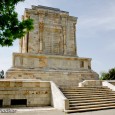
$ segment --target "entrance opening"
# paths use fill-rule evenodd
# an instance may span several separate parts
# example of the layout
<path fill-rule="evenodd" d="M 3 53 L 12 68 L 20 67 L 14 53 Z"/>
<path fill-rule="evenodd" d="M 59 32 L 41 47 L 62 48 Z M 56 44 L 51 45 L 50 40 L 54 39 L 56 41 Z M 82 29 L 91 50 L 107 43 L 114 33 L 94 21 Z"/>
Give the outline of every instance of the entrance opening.
<path fill-rule="evenodd" d="M 27 104 L 27 99 L 11 99 L 11 105 L 12 105 L 15 106 L 13 105 L 22 106 L 26 106 Z"/>
<path fill-rule="evenodd" d="M 4 106 L 3 105 L 3 101 L 4 100 L 0 99 L 0 107 Z"/>

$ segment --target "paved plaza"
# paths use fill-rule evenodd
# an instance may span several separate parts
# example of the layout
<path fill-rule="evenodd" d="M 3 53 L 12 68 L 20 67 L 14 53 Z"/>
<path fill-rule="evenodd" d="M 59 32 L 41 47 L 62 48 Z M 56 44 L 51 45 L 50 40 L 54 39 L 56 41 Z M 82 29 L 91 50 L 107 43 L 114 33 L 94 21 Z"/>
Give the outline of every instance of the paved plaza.
<path fill-rule="evenodd" d="M 33 107 L 35 108 L 29 107 L 31 108 L 6 108 L 8 109 L 4 108 L 1 108 L 0 111 L 0 115 L 7 115 L 5 114 L 10 115 L 14 115 L 12 114 L 17 115 L 115 115 L 115 109 L 104 110 L 96 111 L 85 112 L 79 113 L 73 113 L 69 114 L 62 112 L 64 111 L 57 110 L 51 107 L 47 107 L 43 108 L 45 107 L 41 107 L 37 108 L 39 107 Z"/>

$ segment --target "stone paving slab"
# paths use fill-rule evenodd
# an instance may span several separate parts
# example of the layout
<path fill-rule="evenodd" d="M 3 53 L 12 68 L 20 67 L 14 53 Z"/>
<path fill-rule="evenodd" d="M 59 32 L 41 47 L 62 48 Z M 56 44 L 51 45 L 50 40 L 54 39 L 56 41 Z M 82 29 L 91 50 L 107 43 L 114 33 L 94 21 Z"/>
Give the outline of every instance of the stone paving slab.
<path fill-rule="evenodd" d="M 23 108 L 25 107 L 21 108 L 0 108 L 0 115 L 115 115 L 115 109 L 104 110 L 96 111 L 85 112 L 79 113 L 73 113 L 69 114 L 62 112 L 64 111 L 57 110 L 51 107 L 31 107 L 25 108 L 27 107 Z M 6 113 L 5 111 L 6 109 Z"/>
<path fill-rule="evenodd" d="M 67 115 L 115 115 L 115 109 L 107 109 L 109 110 L 105 110 L 93 111 L 87 112 L 77 113 L 72 113 Z"/>

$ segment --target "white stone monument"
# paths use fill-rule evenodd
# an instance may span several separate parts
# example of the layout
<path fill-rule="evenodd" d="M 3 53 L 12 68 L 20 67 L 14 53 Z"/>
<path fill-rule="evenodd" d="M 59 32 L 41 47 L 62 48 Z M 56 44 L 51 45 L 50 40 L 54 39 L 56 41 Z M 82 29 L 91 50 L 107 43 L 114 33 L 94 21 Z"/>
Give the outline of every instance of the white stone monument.
<path fill-rule="evenodd" d="M 77 17 L 71 16 L 70 16 L 68 12 L 60 10 L 61 9 L 47 7 L 43 6 L 32 6 L 32 9 L 25 9 L 24 15 L 23 16 L 23 20 L 30 18 L 34 20 L 34 29 L 26 35 L 20 40 L 20 53 L 13 53 L 13 66 L 7 71 L 6 76 L 7 79 L 36 79 L 46 81 L 53 81 L 58 85 L 60 86 L 65 85 L 78 85 L 78 83 L 84 80 L 94 80 L 98 79 L 98 74 L 94 72 L 91 68 L 91 58 L 86 58 L 78 57 L 77 53 L 76 42 L 76 29 Z"/>

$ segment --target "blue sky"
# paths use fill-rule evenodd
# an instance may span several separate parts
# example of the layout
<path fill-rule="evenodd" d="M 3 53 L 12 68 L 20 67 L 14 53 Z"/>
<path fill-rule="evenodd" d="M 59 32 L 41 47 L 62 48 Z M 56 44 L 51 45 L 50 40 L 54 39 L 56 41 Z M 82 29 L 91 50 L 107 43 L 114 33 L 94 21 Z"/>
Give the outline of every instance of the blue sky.
<path fill-rule="evenodd" d="M 31 8 L 31 5 L 41 5 L 48 6 L 52 7 L 59 8 L 62 10 L 68 11 L 72 16 L 78 17 L 78 20 L 76 28 L 77 28 L 76 36 L 77 42 L 78 56 L 81 57 L 87 57 L 92 58 L 92 66 L 93 70 L 99 73 L 103 71 L 108 71 L 108 69 L 115 67 L 115 0 L 25 0 L 25 2 L 23 2 L 19 3 L 16 7 L 16 11 L 18 12 L 20 18 L 24 11 L 24 8 Z M 15 52 L 19 52 L 19 46 L 18 41 L 19 40 L 15 41 L 13 46 L 11 47 L 0 47 L 0 70 L 2 70 L 2 69 L 6 71 L 8 69 L 12 66 L 12 53 Z"/>

